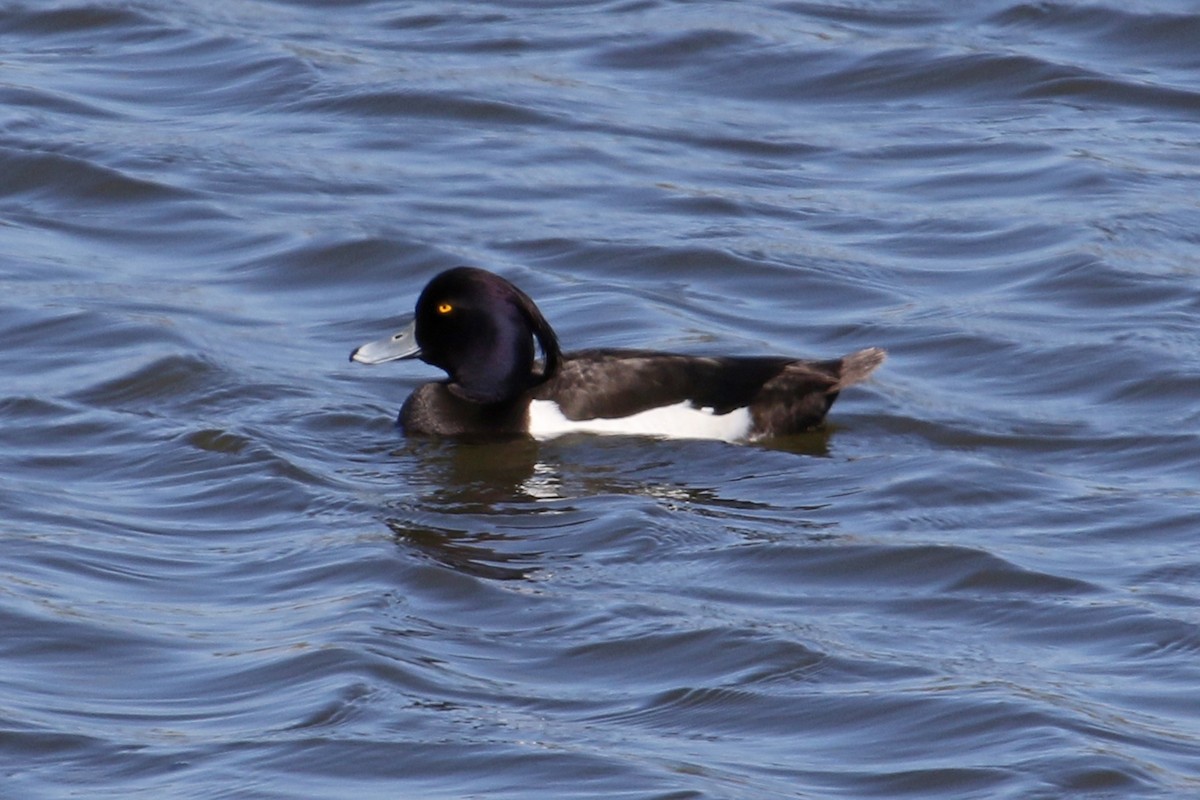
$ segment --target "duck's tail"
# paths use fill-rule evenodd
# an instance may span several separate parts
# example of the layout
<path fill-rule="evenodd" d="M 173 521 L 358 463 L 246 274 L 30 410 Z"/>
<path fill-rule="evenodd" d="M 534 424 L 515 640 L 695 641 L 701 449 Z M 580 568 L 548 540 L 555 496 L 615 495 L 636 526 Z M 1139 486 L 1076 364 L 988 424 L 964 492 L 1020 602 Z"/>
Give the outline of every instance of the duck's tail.
<path fill-rule="evenodd" d="M 883 348 L 873 347 L 855 352 L 846 356 L 841 359 L 841 368 L 836 387 L 839 390 L 861 382 L 870 376 L 883 362 L 886 358 L 886 352 Z"/>

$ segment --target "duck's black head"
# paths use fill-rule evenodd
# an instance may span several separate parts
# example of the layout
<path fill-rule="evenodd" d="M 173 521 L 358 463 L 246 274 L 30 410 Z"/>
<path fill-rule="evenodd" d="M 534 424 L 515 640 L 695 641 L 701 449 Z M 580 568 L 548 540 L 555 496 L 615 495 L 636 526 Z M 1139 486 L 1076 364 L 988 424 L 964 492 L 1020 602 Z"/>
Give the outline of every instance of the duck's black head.
<path fill-rule="evenodd" d="M 416 357 L 449 373 L 448 389 L 457 396 L 476 403 L 496 403 L 512 399 L 557 371 L 561 354 L 555 334 L 531 299 L 507 280 L 485 270 L 469 267 L 455 267 L 439 274 L 426 285 L 418 300 L 412 325 L 391 337 L 359 347 L 350 358 L 366 363 Z M 545 361 L 541 374 L 534 374 L 535 338 L 541 347 Z"/>

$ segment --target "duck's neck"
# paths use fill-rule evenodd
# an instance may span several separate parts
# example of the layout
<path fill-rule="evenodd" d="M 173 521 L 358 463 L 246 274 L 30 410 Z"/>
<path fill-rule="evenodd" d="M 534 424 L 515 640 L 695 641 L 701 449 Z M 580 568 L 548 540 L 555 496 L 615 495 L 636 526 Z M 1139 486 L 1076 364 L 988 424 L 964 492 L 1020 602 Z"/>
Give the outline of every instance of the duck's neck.
<path fill-rule="evenodd" d="M 505 323 L 491 325 L 486 329 L 478 329 L 477 334 L 486 345 L 472 348 L 472 355 L 457 366 L 447 386 L 453 395 L 470 402 L 485 405 L 514 401 L 533 385 L 534 346 L 532 337 L 524 324 Z"/>

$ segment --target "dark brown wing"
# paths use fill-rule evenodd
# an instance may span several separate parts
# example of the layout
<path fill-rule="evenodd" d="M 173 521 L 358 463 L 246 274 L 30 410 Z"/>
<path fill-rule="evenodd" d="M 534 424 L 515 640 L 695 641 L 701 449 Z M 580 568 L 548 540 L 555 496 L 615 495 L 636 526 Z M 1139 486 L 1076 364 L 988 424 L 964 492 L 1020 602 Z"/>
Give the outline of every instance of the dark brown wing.
<path fill-rule="evenodd" d="M 567 419 L 613 418 L 626 416 L 652 408 L 687 402 L 699 408 L 711 408 L 719 414 L 750 405 L 768 384 L 798 363 L 791 359 L 778 357 L 699 357 L 640 350 L 588 350 L 565 355 L 557 374 L 534 390 L 534 398 L 556 400 Z M 837 382 L 837 361 L 810 365 L 812 390 L 827 391 Z"/>

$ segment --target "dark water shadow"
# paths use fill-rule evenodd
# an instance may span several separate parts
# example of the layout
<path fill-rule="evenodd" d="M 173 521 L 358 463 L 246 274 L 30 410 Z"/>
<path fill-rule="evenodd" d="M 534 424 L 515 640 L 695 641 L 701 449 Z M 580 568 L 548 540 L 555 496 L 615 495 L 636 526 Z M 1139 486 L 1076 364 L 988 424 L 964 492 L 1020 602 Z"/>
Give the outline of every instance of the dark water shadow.
<path fill-rule="evenodd" d="M 771 469 L 778 469 L 779 454 L 829 458 L 832 428 L 824 427 L 804 434 L 747 445 L 637 437 L 568 436 L 546 442 L 522 438 L 499 440 L 468 440 L 408 439 L 391 454 L 406 472 L 397 483 L 405 495 L 390 503 L 383 521 L 398 544 L 460 573 L 495 580 L 523 580 L 532 578 L 550 561 L 579 557 L 577 553 L 549 553 L 547 539 L 566 526 L 595 524 L 614 505 L 603 498 L 637 497 L 668 505 L 683 504 L 705 509 L 705 515 L 769 511 L 761 502 L 726 495 L 721 486 L 774 460 Z"/>
<path fill-rule="evenodd" d="M 407 485 L 417 492 L 392 508 L 403 513 L 383 519 L 398 544 L 460 573 L 494 580 L 518 580 L 530 578 L 540 562 L 542 551 L 520 549 L 516 537 L 499 532 L 487 521 L 499 514 L 535 514 L 531 504 L 539 498 L 534 479 L 538 469 L 539 443 L 523 438 L 486 441 L 422 439 L 414 437 L 392 454 L 409 467 Z"/>
<path fill-rule="evenodd" d="M 788 436 L 777 437 L 759 442 L 757 446 L 774 451 L 792 453 L 798 455 L 826 458 L 830 456 L 830 441 L 836 430 L 834 426 L 827 423 L 814 429 L 800 433 Z"/>
<path fill-rule="evenodd" d="M 390 517 L 383 522 L 391 531 L 397 545 L 417 552 L 457 572 L 475 577 L 496 580 L 527 580 L 540 569 L 536 561 L 543 554 L 539 551 L 511 553 L 492 545 L 502 542 L 510 542 L 512 538 L 497 534 L 488 534 L 466 530 L 413 525 L 407 521 Z"/>

